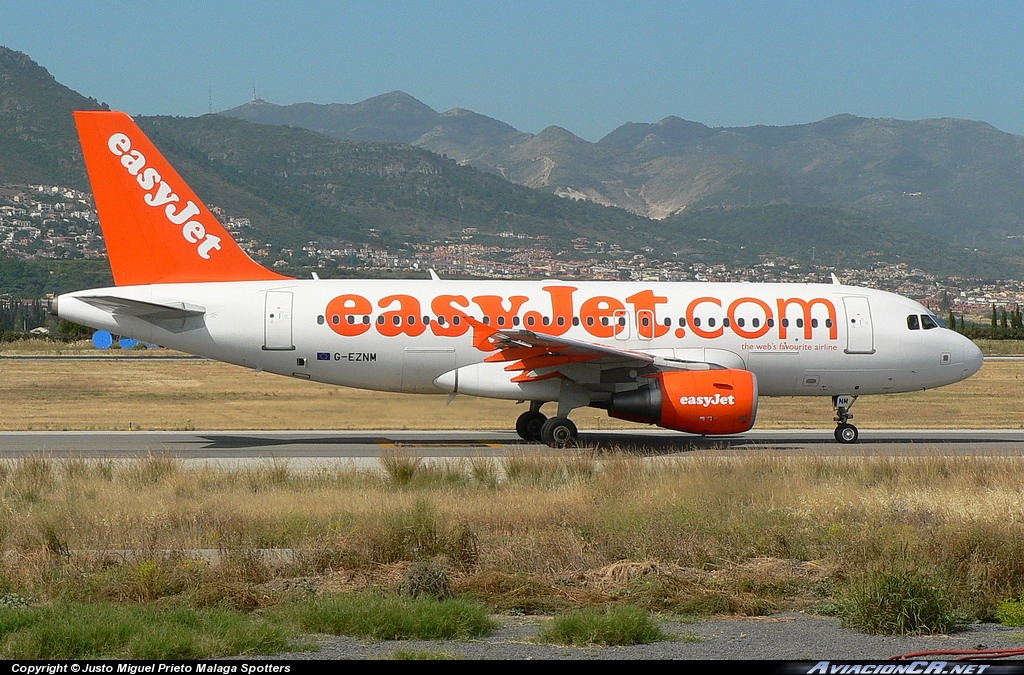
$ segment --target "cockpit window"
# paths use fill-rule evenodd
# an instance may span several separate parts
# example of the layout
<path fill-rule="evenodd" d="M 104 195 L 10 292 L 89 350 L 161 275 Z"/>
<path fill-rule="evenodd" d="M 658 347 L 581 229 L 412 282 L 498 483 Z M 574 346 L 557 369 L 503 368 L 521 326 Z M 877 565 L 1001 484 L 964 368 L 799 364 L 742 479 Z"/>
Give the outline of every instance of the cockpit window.
<path fill-rule="evenodd" d="M 932 316 L 928 315 L 921 315 L 921 321 L 922 327 L 926 330 L 939 327 L 939 325 Z"/>
<path fill-rule="evenodd" d="M 907 325 L 910 330 L 919 330 L 920 327 L 918 315 L 907 315 Z"/>

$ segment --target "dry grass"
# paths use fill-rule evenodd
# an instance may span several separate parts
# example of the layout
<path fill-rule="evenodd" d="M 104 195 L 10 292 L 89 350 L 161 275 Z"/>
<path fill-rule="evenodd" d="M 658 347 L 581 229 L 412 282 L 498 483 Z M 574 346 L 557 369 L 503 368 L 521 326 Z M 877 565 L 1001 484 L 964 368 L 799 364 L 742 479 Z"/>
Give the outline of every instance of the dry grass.
<path fill-rule="evenodd" d="M 763 614 L 786 609 L 808 609 L 833 597 L 851 580 L 884 569 L 910 570 L 946 587 L 963 611 L 987 619 L 999 601 L 1024 593 L 1024 460 L 1014 457 L 784 457 L 758 452 L 742 458 L 678 457 L 654 463 L 632 456 L 538 456 L 517 459 L 535 468 L 496 483 L 475 481 L 469 461 L 455 459 L 449 470 L 408 480 L 344 469 L 298 472 L 277 461 L 245 470 L 189 469 L 163 457 L 119 463 L 32 458 L 3 465 L 0 487 L 7 508 L 0 512 L 0 592 L 87 599 L 156 597 L 186 593 L 205 602 L 274 603 L 268 589 L 395 588 L 417 561 L 434 561 L 450 579 L 453 592 L 480 598 L 499 609 L 542 613 L 624 600 L 654 610 L 690 613 Z M 220 551 L 217 564 L 190 559 L 196 550 Z M 290 554 L 275 560 L 267 550 L 287 550 Z"/>
<path fill-rule="evenodd" d="M 437 561 L 449 576 L 453 592 L 482 599 L 498 610 L 544 613 L 623 600 L 652 610 L 699 614 L 758 614 L 820 606 L 839 597 L 852 579 L 906 569 L 948 589 L 959 609 L 976 619 L 989 619 L 1001 599 L 1024 596 L 1024 460 L 1017 457 L 789 457 L 755 452 L 733 459 L 691 454 L 653 461 L 623 454 L 556 453 L 546 449 L 494 458 L 462 458 L 427 464 L 396 450 L 385 457 L 390 471 L 359 473 L 344 464 L 300 473 L 278 459 L 241 469 L 187 468 L 178 460 L 158 456 L 125 462 L 37 457 L 0 463 L 0 592 L 36 598 L 147 600 L 186 596 L 190 602 L 253 609 L 297 591 L 397 587 L 417 561 Z M 327 387 L 204 361 L 5 361 L 0 384 L 4 429 L 125 429 L 129 421 L 143 428 L 508 428 L 522 407 L 509 402 L 460 398 L 446 410 L 443 397 L 402 396 Z M 1018 427 L 1024 418 L 1020 362 L 987 362 L 977 377 L 942 390 L 862 399 L 855 409 L 863 426 Z M 822 399 L 764 399 L 760 426 L 831 427 L 829 403 Z M 582 411 L 581 426 L 612 423 L 593 411 Z M 195 555 L 202 550 L 217 552 L 216 563 Z"/>
<path fill-rule="evenodd" d="M 153 359 L 124 361 L 117 356 L 153 355 L 153 349 L 124 353 L 114 350 L 104 353 L 113 359 L 52 361 L 4 360 L 0 389 L 0 403 L 5 411 L 0 421 L 1 430 L 115 430 L 133 428 L 150 430 L 311 429 L 509 429 L 524 406 L 507 401 L 460 397 L 446 407 L 446 397 L 372 392 L 307 382 L 210 361 Z M 855 421 L 864 428 L 1020 428 L 1024 419 L 1024 396 L 1014 395 L 1024 389 L 1024 361 L 987 362 L 974 378 L 942 389 L 895 395 L 862 397 L 854 407 Z M 761 399 L 757 428 L 832 428 L 832 409 L 827 398 L 786 397 Z M 584 408 L 571 415 L 581 429 L 636 428 L 632 424 L 608 418 L 602 411 Z M 2 355 L 43 353 L 47 342 L 4 345 Z M 95 355 L 97 351 L 82 345 L 64 351 Z"/>

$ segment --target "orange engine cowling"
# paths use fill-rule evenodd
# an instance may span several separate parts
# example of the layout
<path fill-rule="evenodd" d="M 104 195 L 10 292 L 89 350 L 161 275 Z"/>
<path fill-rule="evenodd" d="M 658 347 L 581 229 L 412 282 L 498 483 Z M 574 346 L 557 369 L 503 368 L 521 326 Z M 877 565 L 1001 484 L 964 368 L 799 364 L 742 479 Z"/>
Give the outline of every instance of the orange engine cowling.
<path fill-rule="evenodd" d="M 756 377 L 751 371 L 738 369 L 700 371 L 677 371 L 660 373 L 651 377 L 651 383 L 633 391 L 616 393 L 612 398 L 608 410 L 610 416 L 631 421 L 650 423 L 669 429 L 704 435 L 715 435 L 739 433 L 749 430 L 754 425 L 758 401 Z"/>

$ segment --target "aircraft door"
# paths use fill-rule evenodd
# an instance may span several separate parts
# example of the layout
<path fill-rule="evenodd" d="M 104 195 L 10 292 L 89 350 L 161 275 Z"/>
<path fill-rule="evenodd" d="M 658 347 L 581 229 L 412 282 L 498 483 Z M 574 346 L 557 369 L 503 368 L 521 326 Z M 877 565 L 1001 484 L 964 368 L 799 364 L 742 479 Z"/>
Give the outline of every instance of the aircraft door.
<path fill-rule="evenodd" d="M 861 296 L 845 296 L 843 300 L 846 317 L 847 343 L 845 353 L 874 353 L 873 338 L 873 330 L 869 303 L 867 297 Z"/>
<path fill-rule="evenodd" d="M 292 331 L 292 315 L 293 293 L 288 291 L 267 291 L 265 302 L 265 338 L 263 349 L 269 351 L 281 351 L 294 350 Z"/>

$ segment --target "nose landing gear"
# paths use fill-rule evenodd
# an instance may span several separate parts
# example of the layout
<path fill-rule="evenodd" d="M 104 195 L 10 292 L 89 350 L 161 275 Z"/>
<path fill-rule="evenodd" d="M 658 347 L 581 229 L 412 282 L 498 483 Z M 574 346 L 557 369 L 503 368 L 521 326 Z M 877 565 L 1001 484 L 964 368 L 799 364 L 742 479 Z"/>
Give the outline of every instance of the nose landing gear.
<path fill-rule="evenodd" d="M 847 444 L 856 443 L 859 437 L 859 432 L 856 426 L 848 422 L 854 415 L 849 411 L 853 404 L 857 400 L 857 396 L 844 394 L 831 397 L 836 413 L 834 420 L 837 424 L 834 435 L 837 442 Z"/>

